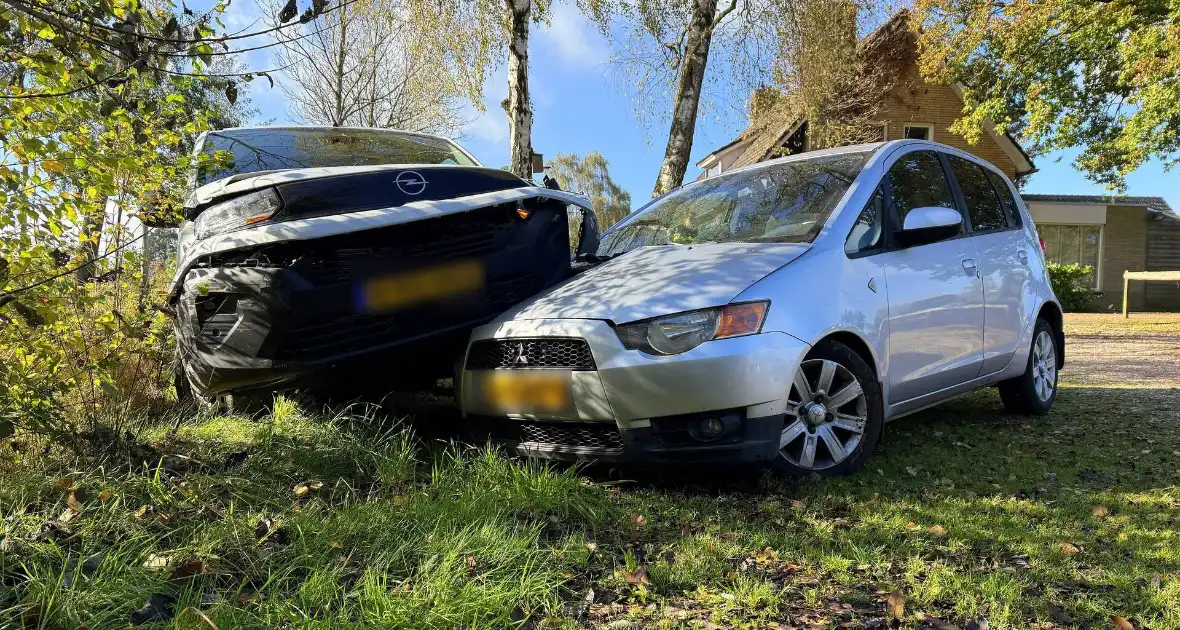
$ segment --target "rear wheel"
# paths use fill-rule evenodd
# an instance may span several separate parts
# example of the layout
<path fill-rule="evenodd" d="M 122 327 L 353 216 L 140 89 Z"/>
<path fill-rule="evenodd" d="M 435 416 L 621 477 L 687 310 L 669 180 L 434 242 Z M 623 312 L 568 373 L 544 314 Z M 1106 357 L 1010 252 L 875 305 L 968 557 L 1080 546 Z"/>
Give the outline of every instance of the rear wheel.
<path fill-rule="evenodd" d="M 818 473 L 825 476 L 836 476 L 852 473 L 864 466 L 880 436 L 883 423 L 883 409 L 879 385 L 869 365 L 849 347 L 834 341 L 825 341 L 816 346 L 800 364 L 793 379 L 775 466 L 780 472 L 795 475 Z"/>
<path fill-rule="evenodd" d="M 1046 415 L 1050 410 L 1055 400 L 1057 389 L 1057 353 L 1056 337 L 1050 324 L 1045 319 L 1038 319 L 1034 330 L 1032 343 L 1025 372 L 1019 376 L 1000 383 L 998 389 L 1005 408 L 1012 413 L 1023 415 Z"/>

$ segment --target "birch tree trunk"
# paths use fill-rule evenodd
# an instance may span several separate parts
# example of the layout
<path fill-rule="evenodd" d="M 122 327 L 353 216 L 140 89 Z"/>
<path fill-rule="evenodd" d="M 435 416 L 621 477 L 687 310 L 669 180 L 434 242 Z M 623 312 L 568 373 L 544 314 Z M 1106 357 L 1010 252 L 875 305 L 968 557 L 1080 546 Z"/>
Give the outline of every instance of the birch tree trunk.
<path fill-rule="evenodd" d="M 339 9 L 338 42 L 333 78 L 334 82 L 333 89 L 334 104 L 331 120 L 332 126 L 337 127 L 343 126 L 346 120 L 344 97 L 345 85 L 345 63 L 347 52 L 347 31 L 348 19 L 346 13 L 348 5 L 342 5 Z"/>
<path fill-rule="evenodd" d="M 508 3 L 510 32 L 508 66 L 508 94 L 506 109 L 510 131 L 510 167 L 512 172 L 524 179 L 530 179 L 532 175 L 532 160 L 531 131 L 532 115 L 528 84 L 528 48 L 529 28 L 532 0 L 504 0 Z"/>
<path fill-rule="evenodd" d="M 681 185 L 687 168 L 695 132 L 695 126 L 712 35 L 717 13 L 717 0 L 694 0 L 692 17 L 688 28 L 669 134 L 665 155 L 652 196 L 657 197 Z"/>

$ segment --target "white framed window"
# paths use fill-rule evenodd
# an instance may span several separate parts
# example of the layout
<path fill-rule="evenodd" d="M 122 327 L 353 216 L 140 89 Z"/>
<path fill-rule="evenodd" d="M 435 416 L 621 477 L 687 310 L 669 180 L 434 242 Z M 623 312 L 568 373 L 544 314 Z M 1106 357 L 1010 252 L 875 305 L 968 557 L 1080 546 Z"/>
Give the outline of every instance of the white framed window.
<path fill-rule="evenodd" d="M 1046 256 L 1049 261 L 1061 264 L 1078 264 L 1091 267 L 1094 271 L 1092 288 L 1096 291 L 1102 290 L 1102 256 L 1104 236 L 1103 225 L 1037 224 L 1041 238 L 1045 241 Z"/>
<path fill-rule="evenodd" d="M 902 139 L 913 139 L 934 141 L 934 125 L 927 123 L 906 123 L 903 128 Z"/>

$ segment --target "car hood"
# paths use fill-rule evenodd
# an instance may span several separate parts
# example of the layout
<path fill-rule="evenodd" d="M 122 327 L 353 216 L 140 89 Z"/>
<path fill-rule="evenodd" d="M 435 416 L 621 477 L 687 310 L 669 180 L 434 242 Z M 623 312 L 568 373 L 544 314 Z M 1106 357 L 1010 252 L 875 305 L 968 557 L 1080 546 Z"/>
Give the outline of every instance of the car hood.
<path fill-rule="evenodd" d="M 642 247 L 602 264 L 526 301 L 504 314 L 500 319 L 600 319 L 623 323 L 679 312 L 723 305 L 729 302 L 751 285 L 809 250 L 810 244 L 746 243 L 727 244 L 673 245 Z"/>
<path fill-rule="evenodd" d="M 240 174 L 214 181 L 192 190 L 185 203 L 187 208 L 195 208 L 207 205 L 222 197 L 231 196 L 262 188 L 294 182 L 333 177 L 385 171 L 401 171 L 419 168 L 425 169 L 454 168 L 471 171 L 485 170 L 496 172 L 500 170 L 479 166 L 447 165 L 432 164 L 426 165 L 404 164 L 322 167 L 279 170 Z M 523 179 L 520 186 L 527 186 Z"/>

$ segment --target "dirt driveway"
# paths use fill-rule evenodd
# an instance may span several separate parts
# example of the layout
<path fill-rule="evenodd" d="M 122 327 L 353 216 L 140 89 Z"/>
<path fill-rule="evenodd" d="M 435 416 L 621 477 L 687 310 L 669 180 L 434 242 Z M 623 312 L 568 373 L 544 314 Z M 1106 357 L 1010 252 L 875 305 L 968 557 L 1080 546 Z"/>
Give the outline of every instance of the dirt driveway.
<path fill-rule="evenodd" d="M 1068 314 L 1065 318 L 1066 348 L 1066 366 L 1060 375 L 1064 385 L 1136 387 L 1156 389 L 1180 388 L 1180 314 L 1166 313 L 1131 314 L 1131 319 L 1125 319 L 1120 315 L 1096 314 Z"/>

